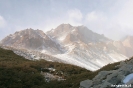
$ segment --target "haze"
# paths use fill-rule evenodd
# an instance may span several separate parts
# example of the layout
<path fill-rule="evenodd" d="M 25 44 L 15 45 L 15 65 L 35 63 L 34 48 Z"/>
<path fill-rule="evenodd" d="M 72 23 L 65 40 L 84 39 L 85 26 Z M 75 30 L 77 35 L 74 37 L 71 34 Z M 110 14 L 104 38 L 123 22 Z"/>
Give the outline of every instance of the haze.
<path fill-rule="evenodd" d="M 133 20 L 133 0 L 0 0 L 0 40 L 4 38 L 6 36 L 17 31 L 22 30 L 28 28 L 39 29 L 44 31 L 45 32 L 53 28 L 54 28 L 63 23 L 68 23 L 74 26 L 82 25 L 86 26 L 91 30 L 95 32 L 100 34 L 104 34 L 107 37 L 116 40 L 118 40 L 128 35 L 133 35 L 133 24 L 132 26 Z"/>

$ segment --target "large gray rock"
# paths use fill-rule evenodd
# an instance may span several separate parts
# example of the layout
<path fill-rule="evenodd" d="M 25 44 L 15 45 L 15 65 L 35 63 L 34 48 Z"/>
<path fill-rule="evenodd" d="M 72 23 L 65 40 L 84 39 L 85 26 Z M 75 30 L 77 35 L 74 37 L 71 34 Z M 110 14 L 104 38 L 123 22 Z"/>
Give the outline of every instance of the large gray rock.
<path fill-rule="evenodd" d="M 80 88 L 90 88 L 92 85 L 92 81 L 90 80 L 83 80 L 85 81 L 81 81 L 80 84 Z"/>
<path fill-rule="evenodd" d="M 118 64 L 119 68 L 116 70 L 106 71 L 102 71 L 97 74 L 99 75 L 97 75 L 93 78 L 91 83 L 92 83 L 90 88 L 92 87 L 93 88 L 133 88 L 133 79 L 130 79 L 127 83 L 123 83 L 123 81 L 129 74 L 133 73 L 133 60 L 131 60 L 129 61 L 125 63 L 126 62 L 121 62 L 119 66 Z M 113 85 L 118 85 L 116 86 L 111 86 Z M 127 85 L 122 87 L 123 86 L 120 85 Z"/>

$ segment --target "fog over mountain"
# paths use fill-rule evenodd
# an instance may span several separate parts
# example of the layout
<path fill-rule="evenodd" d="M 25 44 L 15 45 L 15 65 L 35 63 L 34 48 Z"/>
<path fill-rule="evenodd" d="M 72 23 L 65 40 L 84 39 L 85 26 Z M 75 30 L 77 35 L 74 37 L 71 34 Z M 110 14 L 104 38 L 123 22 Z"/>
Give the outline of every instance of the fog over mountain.
<path fill-rule="evenodd" d="M 24 0 L 20 1 L 16 0 L 15 1 L 9 0 L 1 0 L 0 7 L 0 30 L 1 34 L 0 36 L 0 40 L 4 38 L 6 36 L 20 30 L 32 27 L 34 29 L 40 29 L 44 31 L 44 32 L 48 31 L 52 28 L 54 28 L 54 29 L 59 25 L 63 23 L 70 23 L 70 24 L 75 26 L 84 25 L 93 31 L 100 34 L 104 34 L 107 37 L 114 40 L 119 40 L 124 37 L 128 35 L 133 35 L 133 24 L 132 26 L 133 20 L 133 10 L 132 12 L 133 6 L 133 0 L 71 0 Z"/>
<path fill-rule="evenodd" d="M 132 50 L 133 52 L 133 47 L 132 49 L 133 44 L 132 39 L 133 41 L 133 37 L 131 36 L 126 37 L 124 40 L 120 41 L 115 41 L 108 38 L 103 35 L 96 33 L 92 31 L 86 27 L 82 25 L 83 26 L 73 26 L 69 24 L 61 24 L 56 28 L 49 31 L 45 33 L 42 31 L 41 30 L 27 29 L 20 31 L 18 31 L 13 34 L 11 34 L 6 37 L 2 40 L 1 39 L 1 44 L 4 45 L 13 47 L 21 49 L 25 49 L 34 50 L 38 51 L 42 53 L 45 53 L 54 57 L 58 58 L 60 62 L 67 63 L 75 65 L 86 68 L 86 69 L 91 70 L 93 71 L 98 69 L 107 64 L 124 60 L 133 55 Z"/>

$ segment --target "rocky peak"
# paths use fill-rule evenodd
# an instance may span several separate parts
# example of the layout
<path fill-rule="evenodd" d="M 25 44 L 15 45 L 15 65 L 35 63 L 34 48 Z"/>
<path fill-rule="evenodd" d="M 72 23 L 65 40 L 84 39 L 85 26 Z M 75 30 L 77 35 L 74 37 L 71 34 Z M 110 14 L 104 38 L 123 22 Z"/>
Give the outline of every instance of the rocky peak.
<path fill-rule="evenodd" d="M 60 41 L 61 42 L 69 42 L 67 41 L 71 42 L 69 41 L 73 42 L 77 41 L 77 42 L 81 41 L 85 43 L 94 42 L 109 41 L 111 40 L 109 39 L 104 36 L 93 32 L 86 27 L 84 26 L 72 26 L 69 24 L 62 24 L 60 25 L 55 29 L 50 30 L 52 31 L 47 32 L 48 35 L 53 38 Z"/>
<path fill-rule="evenodd" d="M 20 31 L 16 32 L 13 34 L 8 36 L 1 41 L 2 44 L 4 45 L 11 46 L 19 48 L 22 48 L 34 50 L 42 50 L 46 49 L 45 50 L 52 53 L 53 52 L 60 52 L 60 50 L 57 44 L 46 35 L 43 31 L 39 30 L 35 30 L 30 28 L 31 29 L 27 29 Z"/>
<path fill-rule="evenodd" d="M 70 24 L 63 24 L 65 23 L 61 24 L 58 26 L 56 27 L 58 28 L 62 28 L 60 27 L 64 28 L 67 28 L 74 27 Z"/>

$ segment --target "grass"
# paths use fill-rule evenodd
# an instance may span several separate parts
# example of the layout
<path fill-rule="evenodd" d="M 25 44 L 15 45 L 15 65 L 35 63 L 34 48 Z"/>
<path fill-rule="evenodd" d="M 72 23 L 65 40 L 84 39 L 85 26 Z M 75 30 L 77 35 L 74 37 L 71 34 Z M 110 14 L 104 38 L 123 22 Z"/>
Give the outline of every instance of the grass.
<path fill-rule="evenodd" d="M 94 72 L 89 71 L 83 68 L 82 68 L 68 64 L 66 64 L 55 62 L 49 62 L 44 60 L 34 61 L 28 60 L 22 57 L 17 55 L 10 50 L 5 50 L 1 48 L 0 49 L 0 88 L 78 88 L 81 81 L 88 79 L 91 79 L 95 77 L 98 73 L 99 72 L 104 70 L 109 71 L 107 70 L 112 70 L 117 69 L 115 66 L 120 64 L 120 62 L 115 63 L 107 65 L 100 69 Z M 52 81 L 48 83 L 46 82 L 45 81 L 44 77 L 40 74 L 41 68 L 45 68 L 47 67 L 52 67 L 56 69 L 57 71 L 61 71 L 63 72 L 66 79 L 65 81 Z"/>

